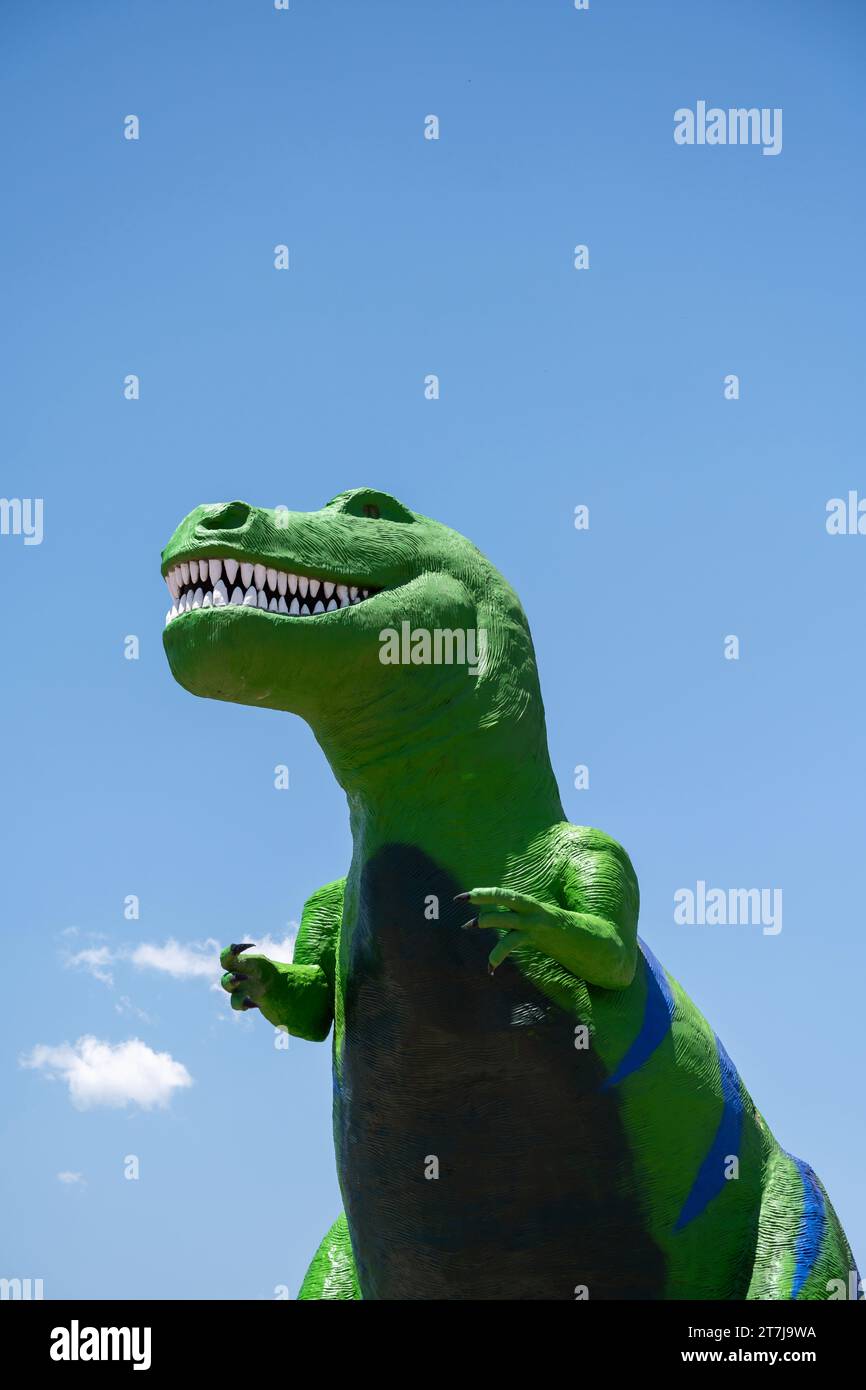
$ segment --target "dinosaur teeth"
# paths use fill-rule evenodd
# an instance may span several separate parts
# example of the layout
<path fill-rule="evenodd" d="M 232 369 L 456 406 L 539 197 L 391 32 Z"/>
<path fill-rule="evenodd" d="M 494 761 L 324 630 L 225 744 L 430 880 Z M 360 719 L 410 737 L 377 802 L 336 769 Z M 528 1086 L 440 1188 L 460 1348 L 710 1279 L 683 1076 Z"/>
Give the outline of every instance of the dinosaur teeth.
<path fill-rule="evenodd" d="M 239 561 L 228 557 L 198 557 L 175 565 L 164 575 L 172 602 L 165 619 L 166 625 L 187 612 L 236 606 L 291 617 L 319 616 L 356 605 L 381 591 L 350 586 L 338 579 L 297 575 L 262 562 Z"/>

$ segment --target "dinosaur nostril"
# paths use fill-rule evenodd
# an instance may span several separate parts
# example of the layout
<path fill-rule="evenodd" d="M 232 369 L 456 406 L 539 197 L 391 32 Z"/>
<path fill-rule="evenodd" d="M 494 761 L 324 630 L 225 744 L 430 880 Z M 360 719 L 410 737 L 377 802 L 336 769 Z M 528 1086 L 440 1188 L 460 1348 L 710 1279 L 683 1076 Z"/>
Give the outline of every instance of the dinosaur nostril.
<path fill-rule="evenodd" d="M 198 530 L 217 530 L 222 531 L 240 529 L 248 522 L 252 508 L 240 500 L 224 504 L 207 515 L 198 523 Z"/>

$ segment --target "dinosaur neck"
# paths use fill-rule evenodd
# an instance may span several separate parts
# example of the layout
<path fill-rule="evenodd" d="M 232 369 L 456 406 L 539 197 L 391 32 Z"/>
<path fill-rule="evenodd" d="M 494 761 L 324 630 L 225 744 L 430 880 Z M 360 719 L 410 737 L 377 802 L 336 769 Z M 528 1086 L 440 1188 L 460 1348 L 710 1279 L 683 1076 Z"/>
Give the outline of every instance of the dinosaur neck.
<path fill-rule="evenodd" d="M 473 862 L 487 863 L 524 852 L 532 838 L 565 818 L 550 762 L 540 696 L 519 701 L 518 710 L 492 712 L 488 702 L 452 694 L 434 707 L 412 706 L 403 693 L 387 711 L 380 706 L 368 715 L 355 709 L 351 719 L 337 717 L 314 724 L 314 732 L 349 803 L 355 853 L 364 858 L 386 843 L 410 843 L 440 858 L 465 864 L 467 845 L 471 844 Z"/>

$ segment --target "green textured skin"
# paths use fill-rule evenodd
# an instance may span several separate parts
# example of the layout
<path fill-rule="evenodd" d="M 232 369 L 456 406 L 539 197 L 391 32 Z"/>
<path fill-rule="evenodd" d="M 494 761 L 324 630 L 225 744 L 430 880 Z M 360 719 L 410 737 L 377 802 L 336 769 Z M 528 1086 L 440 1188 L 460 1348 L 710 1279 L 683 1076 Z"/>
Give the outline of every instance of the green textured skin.
<path fill-rule="evenodd" d="M 308 721 L 347 797 L 354 846 L 349 874 L 315 893 L 305 906 L 291 966 L 228 947 L 222 957 L 233 1008 L 257 1006 L 269 1021 L 304 1039 L 324 1040 L 333 1026 L 334 1071 L 338 1090 L 346 1060 L 345 1009 L 363 873 L 391 845 L 409 846 L 446 870 L 450 880 L 472 895 L 462 913 L 489 933 L 492 965 L 520 974 L 576 1024 L 587 1024 L 595 1057 L 610 1076 L 641 1031 L 647 1004 L 648 971 L 638 967 L 638 885 L 626 852 L 604 833 L 566 823 L 547 750 L 545 722 L 531 637 L 519 600 L 503 578 L 466 538 L 373 489 L 343 493 L 318 512 L 278 514 L 239 502 L 199 507 L 180 524 L 163 554 L 163 574 L 181 561 L 216 555 L 382 590 L 356 607 L 299 619 L 241 606 L 183 613 L 165 629 L 165 648 L 173 675 L 192 694 L 293 712 Z M 666 976 L 672 996 L 672 1025 L 649 1056 L 615 1088 L 631 1183 L 647 1236 L 664 1258 L 663 1298 L 791 1298 L 795 1279 L 796 1247 L 805 1219 L 804 1188 L 793 1160 L 780 1148 L 737 1077 L 742 1114 L 738 1172 L 683 1230 L 675 1226 L 724 1114 L 723 1080 L 714 1032 L 679 985 Z M 382 665 L 379 634 L 408 620 L 413 628 L 487 630 L 488 656 L 476 677 L 457 665 Z M 300 1291 L 303 1299 L 376 1297 L 359 1282 L 347 1219 L 341 1215 L 322 1242 Z M 827 1299 L 829 1279 L 847 1280 L 855 1262 L 829 1201 L 819 1243 L 798 1298 Z M 352 1173 L 339 1171 L 344 1194 L 351 1189 Z"/>

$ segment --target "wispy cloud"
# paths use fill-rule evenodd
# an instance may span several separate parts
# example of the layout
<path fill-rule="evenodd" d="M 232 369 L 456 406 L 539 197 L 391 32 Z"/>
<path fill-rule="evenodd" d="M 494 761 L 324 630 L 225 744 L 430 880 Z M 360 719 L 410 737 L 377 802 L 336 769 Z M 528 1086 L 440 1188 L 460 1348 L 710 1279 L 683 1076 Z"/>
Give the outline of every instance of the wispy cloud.
<path fill-rule="evenodd" d="M 273 960 L 289 963 L 293 960 L 293 955 L 297 934 L 297 924 L 291 923 L 289 932 L 281 939 L 276 939 L 267 935 L 257 941 L 249 954 L 262 954 Z"/>
<path fill-rule="evenodd" d="M 68 968 L 84 969 L 96 979 L 111 986 L 114 982 L 113 973 L 110 967 L 113 961 L 119 957 L 107 946 L 86 948 L 66 956 L 65 963 Z"/>
<path fill-rule="evenodd" d="M 115 968 L 123 962 L 137 970 L 160 972 L 177 980 L 201 979 L 210 981 L 213 987 L 219 989 L 221 970 L 219 955 L 224 944 L 212 937 L 202 941 L 183 942 L 171 937 L 162 944 L 150 942 L 114 947 L 105 944 L 85 947 L 75 952 L 66 952 L 63 956 L 65 967 L 84 971 L 113 989 Z M 273 937 L 267 934 L 256 941 L 253 950 L 273 960 L 288 963 L 292 962 L 297 933 L 297 923 L 290 921 L 288 931 L 281 937 Z M 152 1021 L 124 995 L 116 1007 L 118 1012 L 131 1012 L 147 1023 Z"/>
<path fill-rule="evenodd" d="M 57 1173 L 57 1179 L 61 1184 L 73 1186 L 73 1185 L 82 1186 L 86 1185 L 84 1176 L 82 1173 L 65 1170 Z"/>
<path fill-rule="evenodd" d="M 163 946 L 143 942 L 131 952 L 130 959 L 134 966 L 141 969 L 155 969 L 178 979 L 193 978 L 213 978 L 220 970 L 219 959 L 220 945 L 214 938 L 200 943 L 182 943 L 170 938 Z"/>
<path fill-rule="evenodd" d="M 67 1083 L 70 1100 L 77 1109 L 86 1110 L 100 1106 L 121 1107 L 132 1104 L 144 1110 L 167 1106 L 175 1091 L 192 1085 L 192 1079 L 185 1066 L 165 1052 L 156 1052 L 137 1038 L 114 1045 L 91 1036 L 83 1036 L 73 1044 L 65 1043 L 55 1046 L 39 1044 L 20 1060 L 20 1066 L 41 1071 L 52 1080 L 58 1079 Z"/>
<path fill-rule="evenodd" d="M 114 1005 L 115 1011 L 120 1015 L 131 1014 L 138 1018 L 141 1022 L 148 1024 L 153 1024 L 154 1020 L 147 1012 L 139 1007 L 126 995 L 122 995 Z"/>

